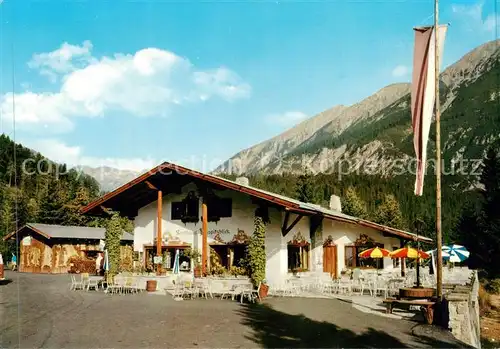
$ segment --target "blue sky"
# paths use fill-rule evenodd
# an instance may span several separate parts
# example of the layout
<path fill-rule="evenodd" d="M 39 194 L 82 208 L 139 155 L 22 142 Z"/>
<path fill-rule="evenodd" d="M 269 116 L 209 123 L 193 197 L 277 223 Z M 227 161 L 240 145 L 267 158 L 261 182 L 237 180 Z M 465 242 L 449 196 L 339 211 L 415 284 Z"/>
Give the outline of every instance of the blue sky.
<path fill-rule="evenodd" d="M 155 1 L 56 1 L 0 0 L 0 91 L 1 131 L 12 135 L 12 94 L 14 90 L 17 140 L 58 161 L 95 166 L 104 165 L 139 170 L 165 160 L 179 162 L 204 170 L 209 170 L 238 151 L 278 134 L 299 121 L 338 104 L 352 104 L 390 83 L 409 81 L 413 46 L 413 26 L 432 24 L 433 1 L 331 1 L 313 2 L 283 1 L 233 2 Z M 444 66 L 448 65 L 476 46 L 495 38 L 498 27 L 493 0 L 479 2 L 441 0 L 441 23 L 451 22 L 445 45 Z"/>

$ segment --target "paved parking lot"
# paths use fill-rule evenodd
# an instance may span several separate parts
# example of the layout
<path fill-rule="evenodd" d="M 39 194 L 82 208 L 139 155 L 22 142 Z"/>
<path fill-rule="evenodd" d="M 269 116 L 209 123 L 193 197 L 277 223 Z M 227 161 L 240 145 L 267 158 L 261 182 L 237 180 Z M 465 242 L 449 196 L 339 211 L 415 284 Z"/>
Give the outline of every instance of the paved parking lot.
<path fill-rule="evenodd" d="M 350 303 L 328 299 L 272 298 L 259 305 L 244 305 L 228 300 L 207 300 L 201 299 L 176 302 L 171 297 L 144 293 L 136 295 L 107 295 L 101 292 L 69 291 L 69 275 L 38 275 L 7 272 L 7 276 L 12 282 L 0 286 L 0 348 L 111 348 L 191 348 L 195 347 L 240 348 L 312 347 L 316 348 L 337 347 L 388 347 L 392 348 L 413 347 L 457 347 L 456 343 L 448 341 L 450 337 L 433 331 L 425 331 L 432 337 L 418 337 L 411 334 L 415 322 L 391 319 L 361 312 L 353 308 Z"/>

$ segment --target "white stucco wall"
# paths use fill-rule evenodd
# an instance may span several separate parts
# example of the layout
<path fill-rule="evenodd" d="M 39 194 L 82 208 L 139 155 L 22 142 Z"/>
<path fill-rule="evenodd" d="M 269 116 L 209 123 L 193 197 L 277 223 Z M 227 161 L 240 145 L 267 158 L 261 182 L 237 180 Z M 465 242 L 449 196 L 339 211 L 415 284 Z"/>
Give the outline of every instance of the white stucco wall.
<path fill-rule="evenodd" d="M 352 245 L 361 234 L 365 234 L 376 242 L 383 244 L 385 249 L 392 251 L 394 246 L 395 247 L 399 248 L 400 244 L 400 240 L 398 238 L 385 236 L 380 232 L 374 229 L 341 222 L 325 220 L 323 226 L 323 239 L 326 240 L 331 235 L 334 243 L 337 247 L 337 275 L 340 275 L 340 271 L 344 270 L 345 264 L 345 246 Z M 383 261 L 384 265 L 384 269 L 393 269 L 393 261 L 389 258 L 384 258 Z"/>
<path fill-rule="evenodd" d="M 323 219 L 322 233 L 317 234 L 314 247 L 310 234 L 310 221 L 308 217 L 303 217 L 285 237 L 281 235 L 281 226 L 285 216 L 284 212 L 270 207 L 269 212 L 271 223 L 266 226 L 266 255 L 267 259 L 266 272 L 266 278 L 269 283 L 279 282 L 288 272 L 287 243 L 300 233 L 311 245 L 309 265 L 311 271 L 323 271 L 323 242 L 331 235 L 334 242 L 337 246 L 337 276 L 345 266 L 344 247 L 352 243 L 362 234 L 366 234 L 389 249 L 399 246 L 399 239 L 386 237 L 374 229 Z M 215 192 L 219 197 L 232 198 L 232 218 L 221 218 L 219 222 L 208 222 L 209 238 L 209 243 L 215 232 L 219 230 L 221 238 L 228 243 L 239 230 L 243 230 L 249 237 L 253 234 L 254 224 L 254 215 L 256 207 L 249 196 L 229 190 Z M 189 244 L 193 247 L 201 250 L 202 243 L 201 226 L 201 218 L 197 224 L 191 223 L 184 224 L 179 220 L 171 221 L 171 203 L 184 199 L 190 190 L 196 190 L 195 186 L 191 184 L 184 187 L 181 194 L 170 194 L 163 197 L 162 228 L 163 241 L 174 238 Z M 156 201 L 138 210 L 138 215 L 134 220 L 134 251 L 143 252 L 143 246 L 153 244 L 157 228 L 157 205 Z M 384 259 L 384 267 L 390 268 L 394 267 L 390 259 Z M 297 216 L 290 213 L 289 224 L 294 221 Z M 202 213 L 200 199 L 200 218 Z"/>

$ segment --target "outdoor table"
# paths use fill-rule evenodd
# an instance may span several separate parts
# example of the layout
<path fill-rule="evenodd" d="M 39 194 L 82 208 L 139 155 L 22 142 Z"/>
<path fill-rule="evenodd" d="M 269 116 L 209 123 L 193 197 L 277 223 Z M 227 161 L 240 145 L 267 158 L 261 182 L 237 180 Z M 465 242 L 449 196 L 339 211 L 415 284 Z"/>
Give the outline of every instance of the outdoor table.
<path fill-rule="evenodd" d="M 90 277 L 89 275 L 89 281 L 96 281 L 101 287 L 102 288 L 103 288 L 103 284 L 105 283 L 104 277 L 100 276 L 95 276 L 91 275 Z"/>

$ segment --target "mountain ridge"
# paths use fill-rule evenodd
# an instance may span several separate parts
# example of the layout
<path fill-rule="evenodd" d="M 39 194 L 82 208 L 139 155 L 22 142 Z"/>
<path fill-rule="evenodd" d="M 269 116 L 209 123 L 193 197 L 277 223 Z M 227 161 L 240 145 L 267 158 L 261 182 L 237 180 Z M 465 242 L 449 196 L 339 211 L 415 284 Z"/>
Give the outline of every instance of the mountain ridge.
<path fill-rule="evenodd" d="M 308 166 L 314 172 L 329 170 L 341 159 L 356 157 L 364 161 L 370 160 L 380 165 L 391 159 L 410 160 L 413 156 L 413 149 L 409 144 L 411 140 L 410 83 L 400 83 L 386 86 L 359 102 L 341 109 L 338 113 L 328 115 L 331 119 L 315 132 L 299 142 L 287 147 L 287 135 L 293 134 L 298 125 L 266 141 L 237 153 L 215 170 L 214 173 L 235 173 L 235 167 L 238 174 L 272 173 L 277 174 L 285 172 L 300 173 L 305 171 L 304 163 L 314 165 Z M 498 60 L 500 56 L 500 40 L 495 40 L 483 44 L 465 54 L 457 61 L 446 68 L 440 75 L 441 91 L 441 111 L 443 116 L 449 116 L 451 120 L 443 119 L 446 132 L 447 124 L 454 123 L 455 118 L 464 119 L 475 117 L 470 110 L 467 115 L 460 109 L 452 108 L 454 103 L 462 105 L 463 110 L 468 110 L 462 95 L 472 98 L 474 89 L 483 93 L 491 93 L 489 98 L 481 97 L 487 105 L 497 101 L 500 96 L 500 91 L 495 91 L 495 75 L 499 69 Z M 495 132 L 500 130 L 494 120 L 486 121 L 494 127 L 490 130 L 485 130 L 485 140 L 481 139 L 485 146 L 496 142 Z M 444 149 L 455 151 L 450 157 L 457 160 L 466 150 L 450 146 L 451 141 L 445 131 Z M 365 136 L 372 130 L 386 129 L 392 135 L 380 138 Z M 456 125 L 459 132 L 449 136 L 465 138 L 464 134 L 471 131 L 460 130 L 460 125 Z M 321 113 L 301 122 L 301 127 L 316 119 Z M 485 87 L 482 77 L 492 75 L 488 79 L 489 85 Z M 429 141 L 429 154 L 432 154 L 433 141 Z M 479 110 L 484 110 L 483 106 L 478 105 Z M 479 156 L 475 149 L 472 154 Z M 374 136 L 381 133 L 373 132 Z M 489 110 L 489 115 L 495 110 Z M 266 153 L 262 154 L 264 148 Z M 491 109 L 491 105 L 486 106 Z"/>

